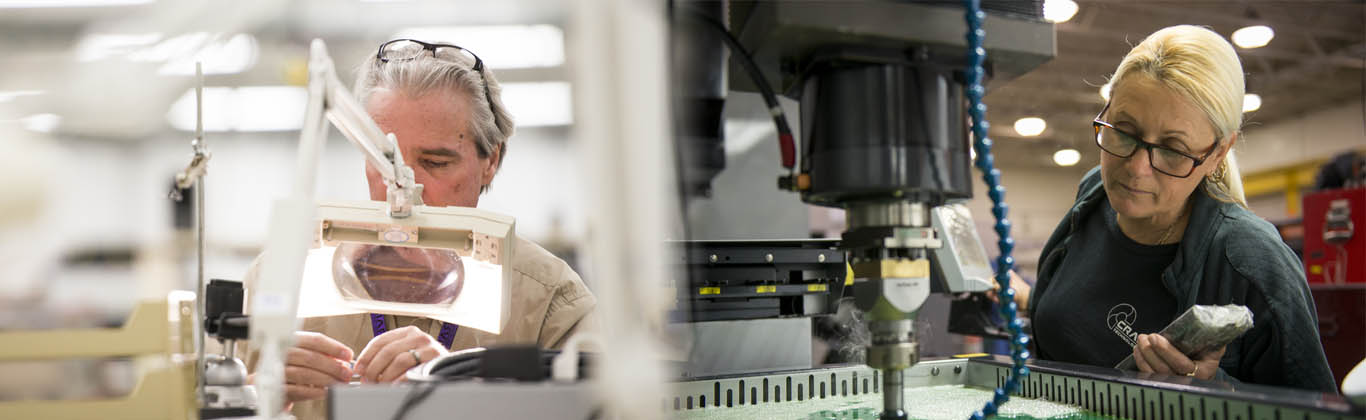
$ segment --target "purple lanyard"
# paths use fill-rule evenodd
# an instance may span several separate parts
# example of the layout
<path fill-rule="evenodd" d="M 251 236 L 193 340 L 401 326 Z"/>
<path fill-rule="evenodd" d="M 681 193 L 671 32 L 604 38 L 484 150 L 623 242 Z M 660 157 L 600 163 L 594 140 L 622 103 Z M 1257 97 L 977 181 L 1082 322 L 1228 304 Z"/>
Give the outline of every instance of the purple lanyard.
<path fill-rule="evenodd" d="M 437 340 L 442 344 L 445 349 L 450 350 L 452 346 L 454 338 L 459 327 L 458 325 L 443 322 L 442 327 L 438 335 Z M 377 337 L 388 331 L 387 323 L 384 315 L 380 314 L 370 313 L 370 319 L 374 336 Z"/>

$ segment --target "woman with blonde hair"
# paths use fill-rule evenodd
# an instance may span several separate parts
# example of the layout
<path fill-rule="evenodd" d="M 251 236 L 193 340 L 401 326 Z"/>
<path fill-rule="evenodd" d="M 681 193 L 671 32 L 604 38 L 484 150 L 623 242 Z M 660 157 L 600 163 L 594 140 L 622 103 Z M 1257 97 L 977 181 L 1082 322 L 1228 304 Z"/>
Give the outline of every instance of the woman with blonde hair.
<path fill-rule="evenodd" d="M 1082 179 L 1074 206 L 1063 218 L 1042 251 L 1036 286 L 1023 302 L 1033 321 L 1037 356 L 1043 359 L 1110 367 L 1132 355 L 1142 371 L 1228 381 L 1238 381 L 1334 392 L 1336 388 L 1318 337 L 1316 315 L 1300 262 L 1270 224 L 1246 209 L 1238 169 L 1231 150 L 1240 140 L 1244 78 L 1238 57 L 1225 38 L 1205 28 L 1182 25 L 1159 30 L 1134 47 L 1121 62 L 1111 80 L 1112 97 L 1093 123 L 1102 163 Z M 1254 313 L 1254 327 L 1219 351 L 1187 357 L 1157 332 L 1193 305 L 1220 305 L 1243 304 Z"/>

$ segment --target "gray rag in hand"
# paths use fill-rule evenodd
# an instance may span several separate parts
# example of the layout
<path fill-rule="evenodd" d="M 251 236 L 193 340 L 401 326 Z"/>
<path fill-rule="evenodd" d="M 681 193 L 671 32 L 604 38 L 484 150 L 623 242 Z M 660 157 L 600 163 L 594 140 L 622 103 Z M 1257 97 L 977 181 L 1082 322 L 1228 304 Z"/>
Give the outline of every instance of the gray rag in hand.
<path fill-rule="evenodd" d="M 1246 306 L 1229 304 L 1220 306 L 1212 305 L 1194 305 L 1158 333 L 1165 338 L 1178 350 L 1193 361 L 1208 352 L 1217 351 L 1248 330 L 1253 326 L 1253 314 Z M 1132 354 L 1114 367 L 1123 370 L 1138 370 Z"/>

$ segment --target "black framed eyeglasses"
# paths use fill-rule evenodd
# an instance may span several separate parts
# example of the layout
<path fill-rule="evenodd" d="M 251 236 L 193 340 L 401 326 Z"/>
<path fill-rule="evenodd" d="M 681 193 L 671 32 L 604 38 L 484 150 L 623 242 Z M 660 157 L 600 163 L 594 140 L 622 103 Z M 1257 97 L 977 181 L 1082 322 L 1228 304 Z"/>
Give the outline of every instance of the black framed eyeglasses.
<path fill-rule="evenodd" d="M 488 106 L 496 126 L 499 125 L 498 114 L 493 108 L 488 82 L 483 73 L 484 65 L 481 59 L 471 51 L 459 46 L 448 44 L 436 44 L 410 39 L 396 39 L 385 42 L 381 45 L 376 55 L 378 60 L 377 65 L 381 65 L 392 61 L 408 61 L 416 59 L 429 51 L 434 59 L 440 59 L 439 50 L 444 49 L 453 50 L 457 53 L 466 55 L 473 60 L 472 70 L 479 75 Z"/>
<path fill-rule="evenodd" d="M 1120 130 L 1109 123 L 1101 120 L 1101 116 L 1105 114 L 1111 104 L 1107 104 L 1092 122 L 1097 146 L 1105 152 L 1117 157 L 1126 159 L 1134 155 L 1140 147 L 1147 149 L 1150 165 L 1153 169 L 1166 175 L 1181 178 L 1189 177 L 1193 173 L 1194 169 L 1205 162 L 1219 146 L 1220 139 L 1215 139 L 1214 145 L 1206 152 L 1198 157 L 1164 146 L 1143 141 L 1140 137 Z"/>

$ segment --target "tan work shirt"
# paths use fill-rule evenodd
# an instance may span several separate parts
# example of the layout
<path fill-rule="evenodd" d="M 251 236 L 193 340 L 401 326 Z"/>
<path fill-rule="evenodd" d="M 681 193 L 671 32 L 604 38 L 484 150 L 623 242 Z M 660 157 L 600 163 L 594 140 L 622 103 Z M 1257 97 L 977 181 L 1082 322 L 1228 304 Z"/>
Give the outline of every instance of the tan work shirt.
<path fill-rule="evenodd" d="M 512 265 L 510 315 L 500 334 L 492 334 L 472 328 L 459 328 L 455 336 L 450 351 L 501 344 L 535 344 L 543 348 L 557 349 L 578 330 L 593 328 L 590 314 L 596 304 L 596 300 L 577 274 L 562 260 L 533 242 L 517 237 Z M 300 330 L 321 333 L 338 341 L 351 348 L 357 357 L 374 336 L 368 313 L 341 316 L 309 318 L 304 319 Z M 390 315 L 392 330 L 412 325 L 436 338 L 443 323 L 429 319 Z M 292 412 L 299 420 L 327 419 L 326 399 L 295 403 Z M 256 281 L 257 269 L 254 264 L 243 282 L 249 287 Z M 248 358 L 248 365 L 254 369 L 256 360 L 254 354 Z"/>

